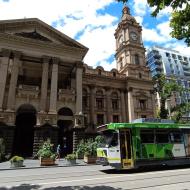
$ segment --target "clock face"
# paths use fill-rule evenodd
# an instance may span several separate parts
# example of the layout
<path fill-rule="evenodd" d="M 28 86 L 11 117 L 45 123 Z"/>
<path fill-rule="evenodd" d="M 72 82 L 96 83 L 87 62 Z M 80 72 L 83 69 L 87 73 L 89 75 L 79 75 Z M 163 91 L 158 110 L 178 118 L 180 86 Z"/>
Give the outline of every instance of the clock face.
<path fill-rule="evenodd" d="M 136 41 L 138 37 L 136 33 L 135 32 L 131 32 L 130 35 L 131 39 Z"/>

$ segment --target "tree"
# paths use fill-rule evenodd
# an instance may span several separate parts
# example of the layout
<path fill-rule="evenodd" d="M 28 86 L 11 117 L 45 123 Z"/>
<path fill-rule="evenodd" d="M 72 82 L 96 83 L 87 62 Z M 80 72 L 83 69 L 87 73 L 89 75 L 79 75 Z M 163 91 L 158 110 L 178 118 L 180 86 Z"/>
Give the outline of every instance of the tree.
<path fill-rule="evenodd" d="M 165 107 L 167 99 L 171 98 L 172 95 L 177 94 L 182 97 L 184 93 L 188 91 L 189 93 L 189 89 L 187 89 L 180 85 L 176 83 L 176 79 L 174 78 L 170 78 L 169 82 L 164 74 L 159 74 L 154 77 L 153 78 L 155 88 L 155 92 L 159 92 L 158 93 L 160 97 L 160 106 L 159 117 L 163 119 L 167 119 L 168 117 L 169 112 Z M 180 104 L 178 104 L 171 108 L 170 112 L 173 116 L 172 118 L 177 122 L 179 122 L 184 114 L 188 112 L 190 107 L 190 104 L 188 103 L 183 102 Z"/>
<path fill-rule="evenodd" d="M 152 0 L 147 0 L 148 5 L 151 7 L 155 8 L 153 12 L 152 11 L 152 16 L 156 17 L 160 11 L 166 8 L 167 7 L 171 7 L 172 9 L 170 24 L 170 26 L 172 29 L 171 36 L 179 40 L 184 40 L 188 47 L 189 45 L 190 47 L 190 7 L 189 0 L 156 0 L 158 1 Z M 129 1 L 127 0 L 117 0 L 115 1 L 126 3 Z"/>

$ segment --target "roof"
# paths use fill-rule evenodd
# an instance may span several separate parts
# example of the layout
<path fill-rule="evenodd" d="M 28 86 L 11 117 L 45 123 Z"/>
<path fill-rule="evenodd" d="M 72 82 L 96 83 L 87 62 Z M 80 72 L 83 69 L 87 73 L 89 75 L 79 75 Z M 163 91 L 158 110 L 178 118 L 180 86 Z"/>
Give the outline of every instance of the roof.
<path fill-rule="evenodd" d="M 128 128 L 130 129 L 134 128 L 151 129 L 155 128 L 156 129 L 180 129 L 178 128 L 183 129 L 190 129 L 190 124 L 184 124 L 168 123 L 150 123 L 146 122 L 148 123 L 112 123 L 103 125 L 98 127 L 98 131 L 103 131 L 107 129 L 114 130 L 120 129 L 124 129 Z"/>

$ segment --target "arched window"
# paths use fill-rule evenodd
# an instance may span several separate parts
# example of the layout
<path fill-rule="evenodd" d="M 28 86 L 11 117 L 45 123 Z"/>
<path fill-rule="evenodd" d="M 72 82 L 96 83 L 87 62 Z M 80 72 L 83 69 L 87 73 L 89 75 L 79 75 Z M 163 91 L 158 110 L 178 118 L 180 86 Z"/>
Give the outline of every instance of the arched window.
<path fill-rule="evenodd" d="M 139 65 L 140 64 L 139 60 L 139 56 L 140 55 L 136 54 L 134 56 L 135 59 L 134 60 L 136 65 Z"/>
<path fill-rule="evenodd" d="M 100 109 L 104 108 L 104 104 L 103 91 L 102 90 L 98 90 L 97 92 L 96 90 L 96 106 L 99 110 Z"/>
<path fill-rule="evenodd" d="M 111 96 L 112 100 L 112 109 L 114 110 L 118 110 L 119 106 L 118 99 L 118 94 L 115 92 L 113 92 Z"/>
<path fill-rule="evenodd" d="M 101 71 L 102 70 L 98 69 L 98 75 L 101 75 Z"/>
<path fill-rule="evenodd" d="M 83 97 L 81 98 L 83 98 L 82 102 L 83 108 L 84 110 L 87 106 L 88 108 L 88 93 L 86 89 L 83 89 Z"/>

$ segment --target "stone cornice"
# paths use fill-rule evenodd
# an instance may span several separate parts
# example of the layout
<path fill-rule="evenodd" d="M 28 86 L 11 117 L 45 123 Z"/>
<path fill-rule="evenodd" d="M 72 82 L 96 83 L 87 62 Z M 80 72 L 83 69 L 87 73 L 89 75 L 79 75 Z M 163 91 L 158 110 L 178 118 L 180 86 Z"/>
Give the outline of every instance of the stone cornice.
<path fill-rule="evenodd" d="M 23 45 L 28 47 L 32 47 L 36 49 L 36 48 L 41 49 L 45 49 L 50 51 L 54 53 L 55 52 L 62 53 L 60 54 L 64 53 L 68 54 L 68 53 L 72 54 L 72 57 L 77 54 L 80 54 L 81 59 L 85 56 L 86 52 L 86 50 L 84 49 L 74 47 L 70 47 L 65 45 L 53 43 L 45 42 L 32 39 L 20 37 L 8 34 L 2 33 L 0 33 L 0 41 L 3 42 L 4 40 L 5 44 L 11 43 L 14 45 L 19 45 L 23 47 Z M 75 52 L 75 54 L 72 53 Z M 78 57 L 77 55 L 76 58 Z"/>
<path fill-rule="evenodd" d="M 48 33 L 49 36 L 56 39 L 69 45 L 69 46 L 71 45 L 82 49 L 86 49 L 87 52 L 88 50 L 88 48 L 83 45 L 75 40 L 57 30 L 51 26 L 41 20 L 37 18 L 24 18 L 26 19 L 21 19 L 5 20 L 1 20 L 0 23 L 0 31 L 4 32 L 8 30 L 9 31 L 15 31 L 26 30 L 29 28 L 33 28 L 39 30 L 39 29 L 46 32 L 44 33 Z"/>

